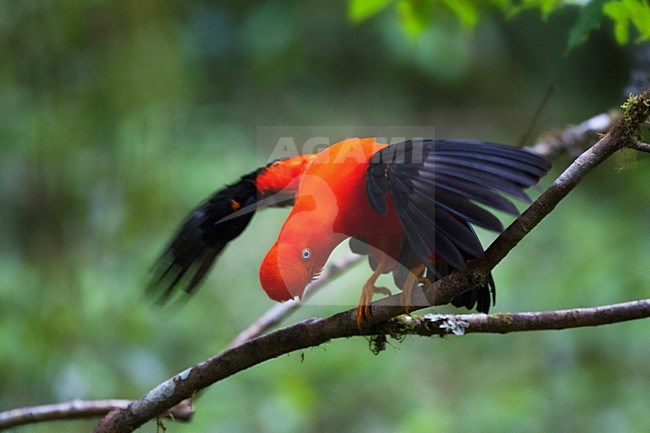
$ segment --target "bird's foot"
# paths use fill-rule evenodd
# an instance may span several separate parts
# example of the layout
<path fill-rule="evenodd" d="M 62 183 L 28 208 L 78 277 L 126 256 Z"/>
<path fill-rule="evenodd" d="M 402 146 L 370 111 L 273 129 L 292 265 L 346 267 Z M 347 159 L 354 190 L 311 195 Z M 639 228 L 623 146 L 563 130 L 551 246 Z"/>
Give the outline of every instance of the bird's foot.
<path fill-rule="evenodd" d="M 392 295 L 391 291 L 385 287 L 377 287 L 375 284 L 377 279 L 381 273 L 380 267 L 378 267 L 369 279 L 364 285 L 361 294 L 358 306 L 356 310 L 356 325 L 360 328 L 366 319 L 372 316 L 372 309 L 371 305 L 373 296 L 376 292 L 388 296 Z"/>
<path fill-rule="evenodd" d="M 414 287 L 418 284 L 431 284 L 430 280 L 424 277 L 423 273 L 426 268 L 424 264 L 421 264 L 410 270 L 407 276 L 405 283 L 403 287 L 402 292 L 400 299 L 401 305 L 403 305 L 405 309 L 406 314 L 410 314 L 412 305 L 412 299 Z"/>

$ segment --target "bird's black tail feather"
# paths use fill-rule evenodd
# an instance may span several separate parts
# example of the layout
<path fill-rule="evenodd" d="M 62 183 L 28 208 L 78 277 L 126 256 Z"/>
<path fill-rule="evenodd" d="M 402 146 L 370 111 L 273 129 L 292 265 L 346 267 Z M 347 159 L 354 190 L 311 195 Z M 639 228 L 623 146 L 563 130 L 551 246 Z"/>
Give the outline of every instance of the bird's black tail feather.
<path fill-rule="evenodd" d="M 167 301 L 177 287 L 181 287 L 185 292 L 190 293 L 194 291 L 210 269 L 218 256 L 229 242 L 241 234 L 252 218 L 257 207 L 258 193 L 254 181 L 261 168 L 242 177 L 238 182 L 224 187 L 190 213 L 159 258 L 153 266 L 153 277 L 147 287 L 147 292 L 156 296 L 161 303 Z"/>

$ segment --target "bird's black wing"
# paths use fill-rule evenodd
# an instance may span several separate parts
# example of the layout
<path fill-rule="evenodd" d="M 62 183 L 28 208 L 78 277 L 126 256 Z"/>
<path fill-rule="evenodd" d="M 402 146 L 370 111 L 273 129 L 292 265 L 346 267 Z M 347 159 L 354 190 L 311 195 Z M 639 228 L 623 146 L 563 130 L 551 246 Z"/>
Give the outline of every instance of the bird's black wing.
<path fill-rule="evenodd" d="M 438 278 L 447 274 L 446 270 L 461 269 L 465 266 L 465 261 L 480 256 L 484 250 L 471 225 L 476 225 L 499 233 L 504 228 L 498 218 L 476 203 L 518 216 L 517 207 L 503 194 L 530 201 L 524 190 L 533 185 L 548 171 L 550 165 L 544 158 L 527 151 L 497 144 L 473 141 L 447 140 L 410 140 L 385 147 L 373 155 L 367 172 L 366 193 L 372 207 L 377 213 L 387 214 L 387 196 L 391 199 L 397 210 L 399 219 L 404 229 L 407 242 L 418 261 L 426 265 L 429 273 Z M 478 311 L 487 311 L 490 303 L 490 294 L 494 287 L 491 277 L 481 293 L 462 295 L 453 303 L 471 308 L 478 302 Z M 431 261 L 435 255 L 441 261 L 435 265 Z"/>
<path fill-rule="evenodd" d="M 285 190 L 260 192 L 255 181 L 268 170 L 275 170 L 282 161 L 276 161 L 241 177 L 238 182 L 226 186 L 215 193 L 191 212 L 180 226 L 170 242 L 153 266 L 151 279 L 147 287 L 147 292 L 155 296 L 164 304 L 178 287 L 188 293 L 194 292 L 227 244 L 243 232 L 251 220 L 257 209 L 263 207 L 279 207 L 293 205 L 294 192 Z"/>

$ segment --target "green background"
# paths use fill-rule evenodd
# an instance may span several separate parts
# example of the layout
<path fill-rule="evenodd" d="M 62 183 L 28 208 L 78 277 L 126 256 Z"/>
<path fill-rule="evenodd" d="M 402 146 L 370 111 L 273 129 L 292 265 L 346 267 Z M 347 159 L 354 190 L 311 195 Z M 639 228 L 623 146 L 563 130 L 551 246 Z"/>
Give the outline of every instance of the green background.
<path fill-rule="evenodd" d="M 331 129 L 333 143 L 350 130 L 378 126 L 433 126 L 437 138 L 467 138 L 517 144 L 550 84 L 556 88 L 533 134 L 580 121 L 618 105 L 625 99 L 634 49 L 617 47 L 609 27 L 593 34 L 587 44 L 565 55 L 567 35 L 577 13 L 569 8 L 544 20 L 533 10 L 506 21 L 498 12 L 484 16 L 472 32 L 443 10 L 418 40 L 408 37 L 391 10 L 357 26 L 348 22 L 345 2 L 131 1 L 5 1 L 0 1 L 0 371 L 0 410 L 72 399 L 137 398 L 164 379 L 220 351 L 240 331 L 273 304 L 258 286 L 258 265 L 279 230 L 286 210 L 269 210 L 257 216 L 246 233 L 228 248 L 196 297 L 178 310 L 156 308 L 142 293 L 148 269 L 187 211 L 214 190 L 265 163 L 269 149 L 259 144 L 258 127 L 276 125 L 306 133 Z M 341 340 L 273 360 L 212 386 L 197 402 L 191 425 L 166 423 L 169 432 L 398 432 L 641 432 L 650 426 L 650 332 L 646 321 L 590 329 L 429 339 L 413 337 L 392 344 L 378 356 L 372 355 L 364 338 Z M 627 150 L 594 171 L 496 270 L 499 312 L 586 307 L 650 297 L 648 262 L 650 255 L 650 168 L 648 160 Z M 363 262 L 328 287 L 348 295 L 351 308 L 370 269 Z M 97 421 L 74 421 L 14 429 L 18 432 L 88 431 Z M 307 305 L 286 322 L 337 312 L 348 307 Z M 570 161 L 560 158 L 541 186 L 548 185 Z M 141 431 L 156 431 L 152 422 Z M 480 233 L 488 243 L 494 236 Z"/>

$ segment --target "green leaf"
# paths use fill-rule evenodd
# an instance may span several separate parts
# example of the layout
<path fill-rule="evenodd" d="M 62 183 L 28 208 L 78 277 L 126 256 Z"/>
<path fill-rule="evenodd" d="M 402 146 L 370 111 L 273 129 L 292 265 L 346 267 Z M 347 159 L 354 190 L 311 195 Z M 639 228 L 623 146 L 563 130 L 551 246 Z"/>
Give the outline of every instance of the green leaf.
<path fill-rule="evenodd" d="M 624 0 L 624 3 L 627 7 L 630 13 L 630 20 L 639 32 L 639 36 L 637 42 L 650 39 L 650 7 L 647 2 L 643 2 L 639 0 Z"/>
<path fill-rule="evenodd" d="M 600 27 L 603 16 L 603 6 L 610 0 L 593 0 L 581 9 L 575 24 L 571 27 L 568 38 L 567 51 L 568 52 L 576 48 L 587 41 L 590 31 L 597 29 Z"/>
<path fill-rule="evenodd" d="M 428 6 L 432 6 L 421 1 L 411 0 L 400 0 L 397 5 L 397 9 L 404 29 L 409 36 L 416 38 L 420 36 L 430 25 L 432 16 L 432 12 Z"/>
<path fill-rule="evenodd" d="M 523 7 L 527 9 L 540 9 L 542 15 L 542 19 L 546 20 L 553 12 L 563 6 L 563 0 L 523 0 Z"/>
<path fill-rule="evenodd" d="M 540 0 L 540 7 L 542 14 L 543 19 L 547 19 L 551 13 L 560 8 L 563 4 L 563 0 Z"/>
<path fill-rule="evenodd" d="M 613 1 L 604 5 L 603 12 L 614 21 L 614 31 L 617 42 L 622 45 L 628 43 L 629 39 L 629 24 L 631 23 L 635 27 L 639 34 L 636 43 L 650 39 L 650 6 L 647 2 L 639 0 L 620 0 L 618 1 Z"/>
<path fill-rule="evenodd" d="M 474 28 L 478 22 L 479 16 L 478 12 L 475 6 L 471 0 L 444 0 L 444 2 L 454 13 L 463 26 L 470 28 Z"/>
<path fill-rule="evenodd" d="M 350 0 L 348 4 L 348 17 L 352 22 L 359 23 L 364 21 L 377 14 L 389 6 L 389 4 L 394 0 Z"/>
<path fill-rule="evenodd" d="M 616 40 L 621 46 L 627 43 L 629 39 L 627 10 L 623 4 L 619 2 L 612 2 L 605 5 L 603 9 L 604 14 L 610 17 L 614 22 L 614 32 Z"/>

